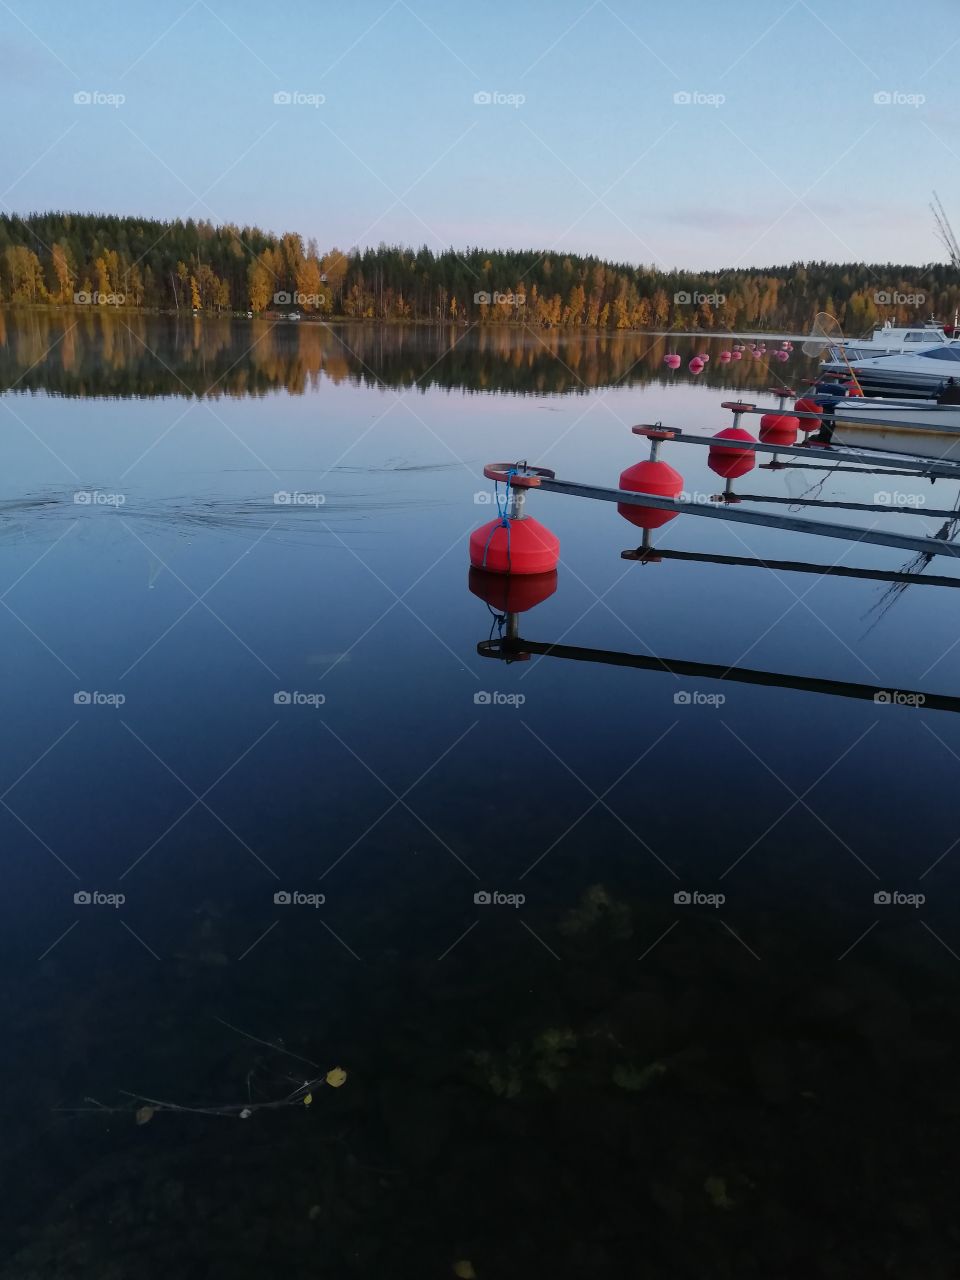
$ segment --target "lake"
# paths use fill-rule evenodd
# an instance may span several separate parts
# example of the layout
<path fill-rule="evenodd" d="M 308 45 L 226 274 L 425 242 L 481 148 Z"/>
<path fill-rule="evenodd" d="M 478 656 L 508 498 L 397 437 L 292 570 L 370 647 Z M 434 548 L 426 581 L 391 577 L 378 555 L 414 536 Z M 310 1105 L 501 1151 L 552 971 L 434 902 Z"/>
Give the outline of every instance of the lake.
<path fill-rule="evenodd" d="M 649 450 L 628 428 L 654 422 L 708 436 L 731 422 L 720 402 L 815 372 L 798 347 L 786 364 L 718 362 L 728 339 L 250 322 L 6 311 L 1 314 L 0 632 L 5 660 L 0 822 L 4 854 L 3 1277 L 249 1276 L 954 1276 L 960 1252 L 950 1177 L 957 1137 L 960 833 L 951 800 L 960 758 L 960 718 L 897 700 L 897 691 L 959 696 L 956 564 L 889 548 L 682 515 L 651 535 L 661 560 L 623 559 L 642 535 L 609 504 L 532 491 L 526 509 L 561 538 L 556 589 L 519 616 L 514 630 L 532 646 L 567 645 L 574 653 L 499 650 L 503 600 L 468 578 L 468 534 L 495 513 L 485 463 L 526 458 L 565 479 L 607 486 Z M 958 526 L 956 485 L 841 466 L 821 452 L 770 459 L 734 483 L 744 509 L 953 538 Z M 705 506 L 724 485 L 698 446 L 668 441 L 662 452 Z M 891 691 L 889 700 L 842 696 L 845 683 Z M 874 577 L 797 571 L 786 564 L 873 571 Z M 699 350 L 712 358 L 698 379 L 684 365 Z M 788 687 L 796 676 L 835 686 L 818 692 Z M 713 672 L 677 675 L 670 662 L 703 664 Z M 680 373 L 663 369 L 666 350 L 685 356 Z"/>

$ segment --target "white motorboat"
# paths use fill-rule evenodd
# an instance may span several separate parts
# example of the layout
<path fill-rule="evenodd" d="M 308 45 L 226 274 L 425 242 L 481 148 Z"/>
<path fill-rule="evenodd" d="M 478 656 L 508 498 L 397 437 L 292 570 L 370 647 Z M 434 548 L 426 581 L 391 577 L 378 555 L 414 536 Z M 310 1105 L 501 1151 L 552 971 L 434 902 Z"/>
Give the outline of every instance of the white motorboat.
<path fill-rule="evenodd" d="M 935 399 L 907 399 L 853 396 L 841 398 L 833 408 L 833 422 L 837 428 L 873 429 L 887 431 L 920 432 L 926 434 L 947 434 L 960 436 L 960 404 L 939 404 Z"/>
<path fill-rule="evenodd" d="M 829 346 L 829 352 L 833 361 L 842 361 L 841 346 L 848 360 L 868 359 L 879 356 L 907 353 L 936 344 L 945 345 L 958 340 L 952 336 L 956 331 L 956 326 L 942 326 L 932 319 L 921 324 L 902 327 L 895 326 L 889 321 L 875 327 L 871 334 L 864 338 L 838 340 Z"/>
<path fill-rule="evenodd" d="M 935 395 L 940 392 L 951 378 L 960 380 L 960 342 L 946 341 L 935 345 L 927 345 L 911 351 L 846 362 L 841 358 L 823 363 L 822 368 L 825 372 L 845 374 L 852 370 L 864 390 L 872 390 Z"/>

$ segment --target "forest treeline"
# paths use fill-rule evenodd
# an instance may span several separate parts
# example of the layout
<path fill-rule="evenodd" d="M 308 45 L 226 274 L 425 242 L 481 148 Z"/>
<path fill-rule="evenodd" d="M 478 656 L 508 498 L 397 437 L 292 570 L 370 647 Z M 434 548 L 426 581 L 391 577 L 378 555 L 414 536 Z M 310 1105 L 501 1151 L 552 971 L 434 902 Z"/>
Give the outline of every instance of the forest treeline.
<path fill-rule="evenodd" d="M 52 212 L 0 216 L 0 305 L 105 306 L 124 308 L 217 313 L 282 313 L 390 321 L 499 324 L 520 322 L 541 329 L 604 330 L 712 330 L 759 329 L 807 331 L 819 310 L 834 314 L 848 334 L 858 334 L 886 318 L 905 324 L 930 315 L 949 321 L 960 306 L 960 282 L 952 266 L 806 262 L 766 268 L 704 272 L 658 271 L 653 268 L 552 251 L 431 250 L 390 247 L 328 251 L 292 232 L 277 236 L 258 228 L 187 220 L 165 221 L 105 215 Z"/>

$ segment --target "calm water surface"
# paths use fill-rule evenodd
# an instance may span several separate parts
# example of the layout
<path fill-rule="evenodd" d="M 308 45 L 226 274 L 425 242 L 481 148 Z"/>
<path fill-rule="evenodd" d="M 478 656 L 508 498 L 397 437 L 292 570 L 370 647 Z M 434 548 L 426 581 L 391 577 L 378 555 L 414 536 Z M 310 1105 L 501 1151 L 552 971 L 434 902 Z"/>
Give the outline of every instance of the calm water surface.
<path fill-rule="evenodd" d="M 798 353 L 788 365 L 719 365 L 720 339 L 602 338 L 6 314 L 0 339 L 4 466 L 0 480 L 0 628 L 6 732 L 0 741 L 0 836 L 4 853 L 3 1276 L 444 1277 L 468 1261 L 478 1276 L 955 1276 L 960 1260 L 954 1201 L 960 965 L 960 827 L 955 806 L 960 719 L 949 712 L 549 656 L 507 663 L 477 653 L 499 617 L 468 585 L 467 535 L 492 514 L 484 463 L 525 457 L 571 479 L 609 485 L 647 450 L 628 427 L 653 420 L 708 435 L 730 422 L 721 400 L 813 371 Z M 954 587 L 790 572 L 774 560 L 960 579 L 950 559 L 681 515 L 652 537 L 660 549 L 754 562 L 625 561 L 641 536 L 611 505 L 533 493 L 527 509 L 562 539 L 557 589 L 518 621 L 527 641 L 960 696 L 958 599 Z M 953 537 L 957 484 L 845 470 L 820 454 L 738 479 L 742 508 Z M 701 447 L 668 444 L 664 454 L 704 503 L 722 487 Z M 663 372 L 665 350 L 714 355 L 701 379 Z M 296 1092 L 340 1066 L 344 1085 Z M 187 1109 L 134 1118 L 148 1098 Z M 878 893 L 924 896 L 923 904 L 875 902 Z M 881 507 L 851 512 L 810 501 Z"/>

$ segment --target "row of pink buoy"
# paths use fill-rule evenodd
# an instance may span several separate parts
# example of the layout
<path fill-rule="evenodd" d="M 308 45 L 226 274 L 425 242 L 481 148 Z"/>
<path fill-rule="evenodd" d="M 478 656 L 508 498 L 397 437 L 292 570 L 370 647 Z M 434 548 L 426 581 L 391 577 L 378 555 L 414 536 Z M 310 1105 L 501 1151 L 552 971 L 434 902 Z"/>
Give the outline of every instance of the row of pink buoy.
<path fill-rule="evenodd" d="M 746 352 L 755 359 L 769 357 L 782 363 L 788 360 L 793 349 L 792 343 L 785 340 L 777 350 L 768 350 L 765 344 L 757 344 L 749 347 L 740 343 L 734 343 L 731 350 L 721 350 L 718 358 L 721 363 L 728 363 L 741 360 Z M 690 359 L 687 366 L 689 371 L 696 375 L 702 372 L 710 358 L 707 353 L 699 353 Z M 678 370 L 682 364 L 682 357 L 676 353 L 669 353 L 664 356 L 664 365 L 672 370 Z"/>

